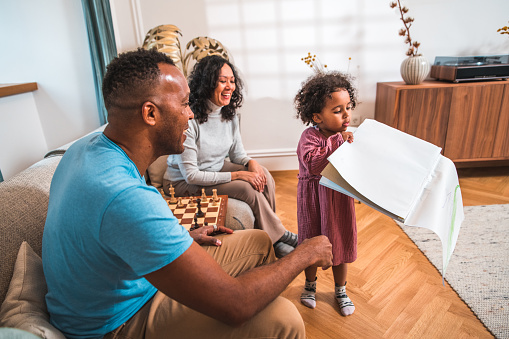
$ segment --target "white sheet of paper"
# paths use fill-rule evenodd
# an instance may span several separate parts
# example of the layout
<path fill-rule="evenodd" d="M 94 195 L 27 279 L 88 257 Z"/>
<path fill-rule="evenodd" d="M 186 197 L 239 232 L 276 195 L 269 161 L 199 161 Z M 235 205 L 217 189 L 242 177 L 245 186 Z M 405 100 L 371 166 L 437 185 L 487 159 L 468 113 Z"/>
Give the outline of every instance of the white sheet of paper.
<path fill-rule="evenodd" d="M 450 259 L 458 238 L 460 227 L 464 219 L 463 205 L 461 192 L 457 175 L 456 169 L 452 161 L 446 157 L 440 156 L 440 160 L 432 173 L 432 179 L 424 189 L 422 194 L 416 204 L 415 208 L 404 222 L 405 225 L 427 228 L 435 232 L 439 237 L 442 243 L 443 253 L 443 264 L 442 275 L 444 276 Z"/>
<path fill-rule="evenodd" d="M 372 208 L 373 208 L 385 214 L 394 219 L 404 222 L 404 220 L 392 213 L 381 208 L 370 200 L 358 192 L 345 181 L 333 166 L 329 163 L 326 167 L 322 172 L 322 176 L 319 182 L 320 184 L 332 189 L 340 192 L 355 199 L 356 199 Z"/>
<path fill-rule="evenodd" d="M 395 129 L 374 120 L 366 119 L 355 131 L 353 143 L 345 143 L 334 152 L 328 159 L 346 181 L 360 193 L 378 205 L 403 219 L 407 217 L 413 204 L 429 179 L 429 175 L 436 164 L 440 155 L 441 148 Z M 390 166 L 381 166 L 377 164 L 390 164 Z"/>
<path fill-rule="evenodd" d="M 328 158 L 330 162 L 322 173 L 320 184 L 348 195 L 393 218 L 401 221 L 408 226 L 424 227 L 434 231 L 441 239 L 443 250 L 443 266 L 442 275 L 444 275 L 458 237 L 460 227 L 464 217 L 462 199 L 456 169 L 452 161 L 442 156 L 439 147 L 373 120 L 365 120 L 354 133 L 354 143 L 345 143 Z"/>

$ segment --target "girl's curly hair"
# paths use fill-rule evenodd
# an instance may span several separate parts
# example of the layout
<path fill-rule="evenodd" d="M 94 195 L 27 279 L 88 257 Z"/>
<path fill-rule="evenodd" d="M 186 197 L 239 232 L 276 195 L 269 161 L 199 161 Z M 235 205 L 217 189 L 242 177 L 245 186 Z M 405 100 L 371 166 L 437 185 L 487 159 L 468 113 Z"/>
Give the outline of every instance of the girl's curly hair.
<path fill-rule="evenodd" d="M 349 94 L 353 110 L 357 104 L 357 90 L 352 86 L 353 79 L 350 75 L 336 71 L 330 71 L 314 74 L 306 79 L 302 84 L 301 88 L 294 99 L 294 105 L 297 111 L 296 118 L 300 118 L 306 126 L 310 124 L 317 125 L 313 120 L 313 114 L 321 112 L 325 106 L 326 102 L 326 98 L 331 98 L 333 92 L 341 90 L 346 90 Z"/>
<path fill-rule="evenodd" d="M 235 78 L 235 91 L 232 93 L 229 105 L 222 107 L 221 112 L 222 119 L 226 121 L 232 120 L 236 113 L 236 109 L 242 107 L 243 95 L 243 83 L 239 76 L 237 71 L 233 64 L 222 57 L 215 55 L 205 57 L 195 64 L 192 72 L 189 76 L 190 98 L 190 107 L 194 114 L 195 118 L 200 124 L 206 122 L 208 119 L 209 106 L 208 101 L 212 96 L 216 87 L 221 68 L 226 64 L 229 65 Z"/>

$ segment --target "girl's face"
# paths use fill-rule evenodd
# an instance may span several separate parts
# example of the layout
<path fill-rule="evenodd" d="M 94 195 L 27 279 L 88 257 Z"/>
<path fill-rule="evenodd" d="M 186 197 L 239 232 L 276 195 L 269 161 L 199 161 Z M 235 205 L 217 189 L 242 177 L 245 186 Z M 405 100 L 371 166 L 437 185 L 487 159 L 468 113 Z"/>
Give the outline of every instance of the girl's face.
<path fill-rule="evenodd" d="M 236 88 L 235 83 L 235 78 L 233 72 L 231 68 L 228 64 L 224 64 L 220 71 L 215 89 L 210 100 L 217 106 L 226 106 L 230 103 L 231 97 Z"/>
<path fill-rule="evenodd" d="M 339 132 L 345 132 L 350 123 L 351 112 L 353 104 L 351 103 L 348 91 L 344 90 L 340 90 L 332 93 L 331 98 L 327 98 L 325 106 L 320 113 L 314 113 L 313 118 L 314 121 L 317 125 L 321 133 L 327 138 Z"/>

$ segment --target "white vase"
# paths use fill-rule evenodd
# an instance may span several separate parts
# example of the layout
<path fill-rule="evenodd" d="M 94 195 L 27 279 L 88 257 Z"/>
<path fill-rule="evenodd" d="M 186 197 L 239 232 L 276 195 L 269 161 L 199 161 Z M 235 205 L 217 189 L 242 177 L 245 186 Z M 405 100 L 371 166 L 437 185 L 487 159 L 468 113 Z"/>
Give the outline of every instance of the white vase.
<path fill-rule="evenodd" d="M 402 77 L 406 84 L 411 85 L 416 85 L 421 83 L 428 76 L 430 69 L 430 64 L 426 58 L 422 56 L 410 56 L 402 62 L 400 70 Z"/>

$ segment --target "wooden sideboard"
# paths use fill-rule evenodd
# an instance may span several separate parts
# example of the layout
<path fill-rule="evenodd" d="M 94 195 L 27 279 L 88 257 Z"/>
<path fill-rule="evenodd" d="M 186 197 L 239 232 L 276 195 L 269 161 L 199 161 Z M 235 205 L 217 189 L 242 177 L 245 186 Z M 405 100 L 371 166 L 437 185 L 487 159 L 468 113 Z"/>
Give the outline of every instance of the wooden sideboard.
<path fill-rule="evenodd" d="M 467 167 L 505 165 L 509 165 L 509 81 L 495 81 L 460 83 L 449 83 L 437 81 L 426 81 L 418 85 L 407 85 L 403 82 L 385 82 L 377 83 L 375 110 L 375 120 L 432 143 L 442 148 L 442 154 L 453 161 L 457 167 Z"/>

